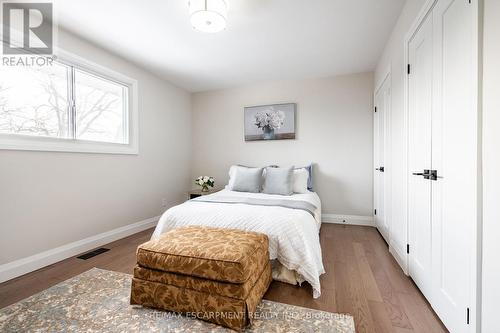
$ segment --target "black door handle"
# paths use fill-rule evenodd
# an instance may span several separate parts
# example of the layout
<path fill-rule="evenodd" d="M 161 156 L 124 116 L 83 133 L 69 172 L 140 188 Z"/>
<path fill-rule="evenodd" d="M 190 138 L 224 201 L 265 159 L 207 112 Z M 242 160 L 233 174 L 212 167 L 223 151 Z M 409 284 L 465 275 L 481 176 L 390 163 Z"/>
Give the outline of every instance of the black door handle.
<path fill-rule="evenodd" d="M 442 176 L 438 176 L 438 171 L 436 170 L 430 170 L 429 177 L 429 179 L 436 181 L 439 179 L 437 178 L 443 178 Z"/>
<path fill-rule="evenodd" d="M 381 172 L 383 172 L 385 171 L 385 168 L 384 167 L 381 167 L 374 169 Z"/>
<path fill-rule="evenodd" d="M 427 169 L 426 168 L 423 172 L 423 173 L 418 172 L 416 173 L 412 173 L 412 175 L 421 176 L 423 176 L 425 180 L 426 179 L 430 179 L 431 175 L 431 171 Z"/>

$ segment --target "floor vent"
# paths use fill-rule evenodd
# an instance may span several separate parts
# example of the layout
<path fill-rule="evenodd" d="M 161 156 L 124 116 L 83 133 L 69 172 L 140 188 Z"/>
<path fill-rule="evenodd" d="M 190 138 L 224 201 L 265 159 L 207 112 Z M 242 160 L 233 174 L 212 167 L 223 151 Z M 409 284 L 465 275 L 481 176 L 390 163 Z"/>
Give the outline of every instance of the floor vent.
<path fill-rule="evenodd" d="M 106 252 L 110 250 L 106 248 L 99 248 L 94 250 L 83 254 L 76 258 L 86 260 Z"/>

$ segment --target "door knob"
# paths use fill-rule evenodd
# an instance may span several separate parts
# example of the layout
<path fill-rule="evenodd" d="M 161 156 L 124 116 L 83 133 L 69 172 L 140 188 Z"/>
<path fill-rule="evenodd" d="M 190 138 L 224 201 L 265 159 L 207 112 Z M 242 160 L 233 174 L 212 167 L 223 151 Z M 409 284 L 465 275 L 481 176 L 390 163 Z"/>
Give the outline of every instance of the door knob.
<path fill-rule="evenodd" d="M 381 167 L 374 169 L 381 172 L 383 172 L 385 171 L 385 168 L 384 167 Z"/>

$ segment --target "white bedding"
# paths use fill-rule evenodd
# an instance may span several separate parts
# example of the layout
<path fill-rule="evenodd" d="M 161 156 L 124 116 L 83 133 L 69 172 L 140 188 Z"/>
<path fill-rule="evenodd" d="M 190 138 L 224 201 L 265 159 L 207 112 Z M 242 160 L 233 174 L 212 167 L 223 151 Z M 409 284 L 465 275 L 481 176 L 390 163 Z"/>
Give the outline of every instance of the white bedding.
<path fill-rule="evenodd" d="M 256 193 L 236 192 L 225 189 L 209 196 L 215 197 L 240 196 L 264 199 L 269 198 L 275 198 L 283 200 L 298 200 L 310 202 L 317 207 L 314 217 L 307 211 L 276 206 L 259 206 L 243 204 L 188 201 L 180 205 L 168 209 L 162 216 L 153 234 L 152 239 L 156 238 L 163 233 L 176 228 L 191 225 L 198 225 L 237 229 L 265 233 L 269 238 L 270 259 L 276 259 L 286 268 L 297 272 L 302 279 L 310 283 L 313 289 L 313 297 L 318 298 L 321 293 L 319 276 L 325 272 L 323 267 L 321 249 L 319 241 L 319 231 L 321 224 L 321 201 L 315 192 L 285 196 Z"/>

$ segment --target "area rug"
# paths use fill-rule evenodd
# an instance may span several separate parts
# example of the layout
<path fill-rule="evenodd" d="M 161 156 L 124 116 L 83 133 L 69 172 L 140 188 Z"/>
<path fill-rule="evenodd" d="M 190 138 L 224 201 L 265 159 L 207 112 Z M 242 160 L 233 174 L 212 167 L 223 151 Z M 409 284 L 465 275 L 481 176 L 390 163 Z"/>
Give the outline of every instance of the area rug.
<path fill-rule="evenodd" d="M 94 268 L 21 301 L 0 310 L 0 332 L 129 332 L 235 332 L 207 322 L 173 313 L 129 305 L 131 275 Z M 355 332 L 353 319 L 351 316 L 309 309 L 271 301 L 263 300 L 259 306 L 252 326 L 247 328 L 245 332 L 332 332 L 347 333 Z"/>

